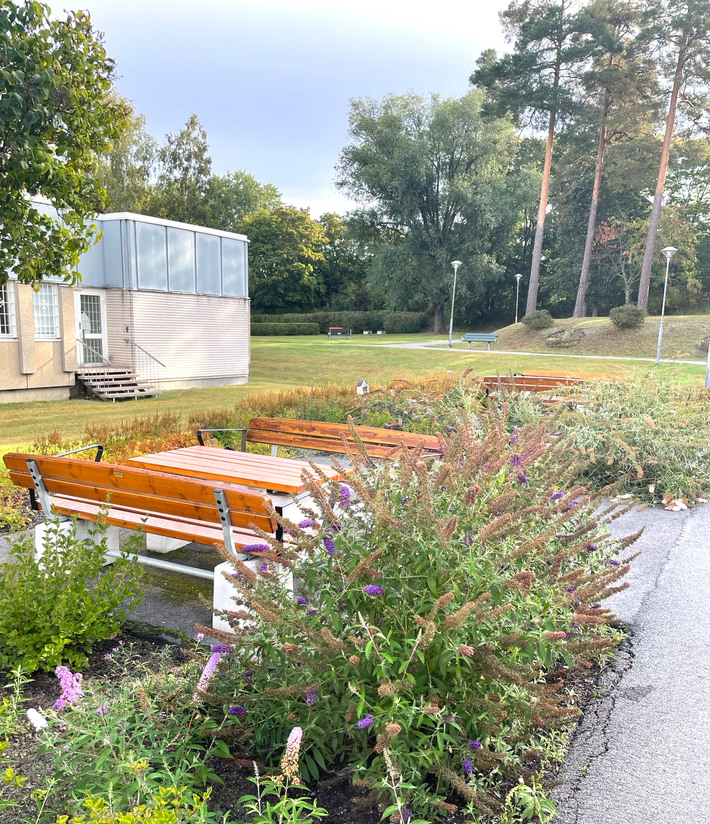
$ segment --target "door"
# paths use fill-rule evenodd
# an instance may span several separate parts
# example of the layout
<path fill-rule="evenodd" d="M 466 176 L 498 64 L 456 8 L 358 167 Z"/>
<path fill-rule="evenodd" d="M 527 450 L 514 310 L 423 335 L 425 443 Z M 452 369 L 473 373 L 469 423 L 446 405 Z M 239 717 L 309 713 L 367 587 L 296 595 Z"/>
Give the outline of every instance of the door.
<path fill-rule="evenodd" d="M 107 359 L 108 351 L 106 323 L 105 294 L 100 291 L 81 290 L 76 293 L 77 343 L 77 356 L 79 365 L 101 364 Z"/>

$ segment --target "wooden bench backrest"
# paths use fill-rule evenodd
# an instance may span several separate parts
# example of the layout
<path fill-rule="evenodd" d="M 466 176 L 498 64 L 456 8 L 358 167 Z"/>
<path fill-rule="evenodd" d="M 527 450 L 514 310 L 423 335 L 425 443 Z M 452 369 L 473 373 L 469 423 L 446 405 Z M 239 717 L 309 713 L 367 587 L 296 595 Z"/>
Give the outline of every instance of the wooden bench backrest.
<path fill-rule="evenodd" d="M 254 443 L 261 443 L 279 446 L 294 447 L 343 454 L 355 449 L 355 443 L 348 425 L 344 424 L 276 418 L 254 418 L 248 423 L 247 440 Z M 394 457 L 403 447 L 409 450 L 421 448 L 423 452 L 439 452 L 440 444 L 436 436 L 418 434 L 365 426 L 355 426 L 354 429 L 371 457 Z"/>
<path fill-rule="evenodd" d="M 223 489 L 233 527 L 257 526 L 267 532 L 276 532 L 277 524 L 269 513 L 270 500 L 268 495 L 237 487 L 120 465 L 67 458 L 17 453 L 7 453 L 3 458 L 15 485 L 30 489 L 35 486 L 27 465 L 28 458 L 35 460 L 48 493 L 54 496 L 65 496 L 123 507 L 139 512 L 150 512 L 220 524 L 220 517 L 214 494 L 215 490 Z"/>

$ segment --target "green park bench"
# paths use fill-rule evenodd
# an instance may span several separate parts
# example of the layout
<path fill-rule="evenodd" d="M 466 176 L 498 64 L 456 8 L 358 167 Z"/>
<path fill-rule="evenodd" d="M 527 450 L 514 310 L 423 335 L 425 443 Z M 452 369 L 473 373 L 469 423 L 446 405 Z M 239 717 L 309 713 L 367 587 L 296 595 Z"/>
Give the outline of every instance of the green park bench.
<path fill-rule="evenodd" d="M 491 343 L 497 343 L 498 339 L 498 333 L 465 333 L 461 340 L 468 343 L 470 350 L 472 342 L 484 342 L 488 344 L 488 350 L 491 350 Z"/>

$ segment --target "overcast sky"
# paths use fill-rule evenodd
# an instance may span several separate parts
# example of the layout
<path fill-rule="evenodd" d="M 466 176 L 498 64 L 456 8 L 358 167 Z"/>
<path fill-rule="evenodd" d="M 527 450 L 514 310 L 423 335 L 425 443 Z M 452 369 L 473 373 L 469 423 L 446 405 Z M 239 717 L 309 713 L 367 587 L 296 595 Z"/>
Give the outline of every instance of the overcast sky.
<path fill-rule="evenodd" d="M 346 140 L 349 99 L 413 92 L 457 97 L 465 93 L 477 57 L 484 48 L 505 49 L 498 14 L 510 0 L 280 0 L 86 0 L 75 8 L 88 8 L 95 28 L 103 32 L 108 53 L 117 62 L 118 91 L 133 101 L 138 112 L 146 115 L 148 132 L 162 142 L 165 134 L 178 132 L 192 112 L 197 113 L 207 132 L 216 174 L 241 169 L 281 189 L 285 203 L 310 207 L 313 217 L 325 211 L 345 211 L 350 204 L 333 187 L 334 168 Z M 53 4 L 57 14 L 72 1 L 64 0 L 63 6 Z"/>

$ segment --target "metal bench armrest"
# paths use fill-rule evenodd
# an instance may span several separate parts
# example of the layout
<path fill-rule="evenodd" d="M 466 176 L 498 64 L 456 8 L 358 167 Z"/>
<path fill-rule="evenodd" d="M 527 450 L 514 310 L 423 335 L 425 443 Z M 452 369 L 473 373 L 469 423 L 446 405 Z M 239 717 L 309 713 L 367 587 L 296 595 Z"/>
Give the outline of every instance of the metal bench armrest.
<path fill-rule="evenodd" d="M 197 439 L 200 446 L 205 446 L 203 435 L 204 433 L 221 432 L 242 432 L 241 443 L 241 447 L 240 451 L 246 452 L 247 429 L 243 428 L 204 428 L 197 431 Z M 229 449 L 231 447 L 225 447 Z"/>
<path fill-rule="evenodd" d="M 95 457 L 95 462 L 100 462 L 104 451 L 104 446 L 101 444 L 93 444 L 77 448 L 57 454 L 57 455 L 53 457 L 62 457 L 80 452 L 91 449 L 97 449 L 97 453 Z"/>

